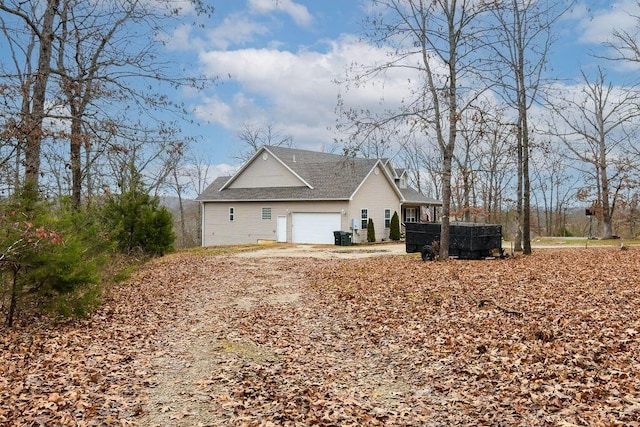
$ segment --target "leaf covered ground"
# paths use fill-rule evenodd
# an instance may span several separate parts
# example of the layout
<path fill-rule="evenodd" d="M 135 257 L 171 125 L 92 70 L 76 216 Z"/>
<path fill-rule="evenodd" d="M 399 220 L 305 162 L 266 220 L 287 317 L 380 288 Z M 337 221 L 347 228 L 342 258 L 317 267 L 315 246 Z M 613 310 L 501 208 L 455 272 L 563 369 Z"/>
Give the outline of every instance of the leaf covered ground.
<path fill-rule="evenodd" d="M 111 290 L 102 308 L 89 319 L 52 326 L 36 321 L 12 330 L 0 330 L 0 425 L 265 425 L 356 425 L 627 426 L 640 425 L 640 249 L 548 249 L 506 260 L 423 262 L 416 256 L 379 256 L 359 259 L 279 258 L 244 257 L 240 254 L 179 254 L 153 261 L 128 283 Z"/>

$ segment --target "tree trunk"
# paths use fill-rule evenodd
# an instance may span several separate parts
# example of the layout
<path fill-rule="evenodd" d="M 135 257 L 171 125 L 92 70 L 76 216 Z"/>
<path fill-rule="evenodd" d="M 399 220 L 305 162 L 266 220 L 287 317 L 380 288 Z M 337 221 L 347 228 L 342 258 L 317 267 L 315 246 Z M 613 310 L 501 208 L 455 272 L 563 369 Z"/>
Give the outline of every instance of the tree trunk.
<path fill-rule="evenodd" d="M 72 113 L 70 143 L 70 165 L 72 176 L 72 204 L 74 208 L 79 209 L 81 205 L 82 173 L 81 154 L 82 143 L 84 138 L 81 131 L 81 120 L 77 115 Z"/>
<path fill-rule="evenodd" d="M 523 254 L 528 255 L 532 253 L 531 242 L 531 208 L 530 197 L 531 193 L 530 188 L 529 165 L 529 143 L 527 123 L 526 103 L 521 105 L 522 125 L 522 182 L 523 188 L 522 205 L 522 232 Z M 523 101 L 526 102 L 526 94 L 523 94 Z"/>
<path fill-rule="evenodd" d="M 451 178 L 453 151 L 448 146 L 443 155 L 443 168 L 442 181 L 443 203 L 441 221 L 441 233 L 440 240 L 439 257 L 441 260 L 445 260 L 449 258 L 450 235 L 450 222 L 451 200 Z"/>
<path fill-rule="evenodd" d="M 186 227 L 184 207 L 182 196 L 182 187 L 179 182 L 176 168 L 174 165 L 173 170 L 173 176 L 176 187 L 176 192 L 178 197 L 179 205 L 180 224 L 181 230 L 181 240 L 182 248 L 186 248 Z"/>
<path fill-rule="evenodd" d="M 7 315 L 6 324 L 10 329 L 13 325 L 18 296 L 18 270 L 14 268 L 12 271 L 12 281 L 11 296 L 8 314 Z"/>
<path fill-rule="evenodd" d="M 518 125 L 517 144 L 517 203 L 516 207 L 517 219 L 516 218 L 517 226 L 514 242 L 514 251 L 522 252 L 522 245 L 523 205 L 523 161 L 522 138 L 522 125 L 519 121 Z"/>
<path fill-rule="evenodd" d="M 51 71 L 52 46 L 54 38 L 53 28 L 54 20 L 60 0 L 48 0 L 44 13 L 42 30 L 39 39 L 40 44 L 37 70 L 33 87 L 32 104 L 31 112 L 27 121 L 27 139 L 24 151 L 25 157 L 25 181 L 24 186 L 27 191 L 37 194 L 39 184 L 41 147 L 43 136 L 43 122 L 45 115 L 46 93 L 47 84 Z"/>

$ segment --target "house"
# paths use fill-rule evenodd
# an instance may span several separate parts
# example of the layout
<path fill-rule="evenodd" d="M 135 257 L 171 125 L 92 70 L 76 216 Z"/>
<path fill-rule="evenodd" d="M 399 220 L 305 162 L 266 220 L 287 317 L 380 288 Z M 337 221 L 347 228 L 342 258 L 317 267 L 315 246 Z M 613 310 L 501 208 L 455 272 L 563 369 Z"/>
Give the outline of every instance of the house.
<path fill-rule="evenodd" d="M 202 246 L 251 243 L 266 241 L 324 244 L 334 244 L 334 231 L 351 231 L 354 243 L 367 242 L 367 220 L 373 219 L 377 241 L 389 239 L 391 216 L 397 211 L 403 222 L 415 222 L 435 217 L 435 208 L 442 203 L 426 197 L 408 186 L 406 171 L 393 169 L 390 160 L 354 158 L 339 155 L 274 146 L 264 146 L 231 177 L 219 177 L 197 198 L 202 208 Z"/>

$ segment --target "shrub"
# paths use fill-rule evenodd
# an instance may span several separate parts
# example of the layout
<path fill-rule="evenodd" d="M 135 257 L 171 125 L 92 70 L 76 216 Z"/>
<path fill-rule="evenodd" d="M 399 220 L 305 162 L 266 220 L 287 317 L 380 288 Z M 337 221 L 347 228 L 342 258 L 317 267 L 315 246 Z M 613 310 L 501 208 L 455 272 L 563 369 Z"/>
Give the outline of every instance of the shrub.
<path fill-rule="evenodd" d="M 104 236 L 92 212 L 70 209 L 68 204 L 63 201 L 57 205 L 41 202 L 28 204 L 28 211 L 24 210 L 25 204 L 9 205 L 6 213 L 0 217 L 1 244 L 3 262 L 0 266 L 0 285 L 10 297 L 6 318 L 7 325 L 12 326 L 16 314 L 22 304 L 29 301 L 63 315 L 83 315 L 98 304 L 101 292 L 100 283 L 101 272 L 106 260 L 110 246 Z"/>
<path fill-rule="evenodd" d="M 396 241 L 400 240 L 401 236 L 400 229 L 399 217 L 396 210 L 394 213 L 391 219 L 390 228 L 390 232 L 389 236 L 390 240 Z"/>
<path fill-rule="evenodd" d="M 367 225 L 367 241 L 370 242 L 374 242 L 376 241 L 374 224 L 372 218 L 369 218 Z"/>
<path fill-rule="evenodd" d="M 175 237 L 173 230 L 173 222 L 171 213 L 164 207 L 159 207 L 159 198 L 150 196 L 140 185 L 123 194 L 110 197 L 104 208 L 104 218 L 119 249 L 125 253 L 132 253 L 138 251 L 152 255 L 163 255 L 172 250 Z"/>

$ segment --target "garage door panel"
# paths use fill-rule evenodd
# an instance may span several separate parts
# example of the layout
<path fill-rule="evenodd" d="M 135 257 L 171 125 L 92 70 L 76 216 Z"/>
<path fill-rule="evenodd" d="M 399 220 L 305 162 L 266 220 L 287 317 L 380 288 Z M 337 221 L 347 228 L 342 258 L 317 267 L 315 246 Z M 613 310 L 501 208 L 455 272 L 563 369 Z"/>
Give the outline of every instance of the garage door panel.
<path fill-rule="evenodd" d="M 341 229 L 341 213 L 292 213 L 292 243 L 334 244 L 334 237 L 333 232 Z"/>

